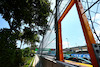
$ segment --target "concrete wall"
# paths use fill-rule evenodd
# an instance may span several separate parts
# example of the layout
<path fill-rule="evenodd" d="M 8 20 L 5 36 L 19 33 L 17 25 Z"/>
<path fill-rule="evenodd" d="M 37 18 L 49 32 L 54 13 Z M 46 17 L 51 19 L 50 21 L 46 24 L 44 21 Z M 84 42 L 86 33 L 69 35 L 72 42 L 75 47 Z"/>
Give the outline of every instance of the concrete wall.
<path fill-rule="evenodd" d="M 60 61 L 56 61 L 52 59 L 49 59 L 42 56 L 39 56 L 39 59 L 40 59 L 40 64 L 41 66 L 40 67 L 78 67 L 78 66 L 71 65 Z M 38 67 L 39 67 L 39 66 Z"/>

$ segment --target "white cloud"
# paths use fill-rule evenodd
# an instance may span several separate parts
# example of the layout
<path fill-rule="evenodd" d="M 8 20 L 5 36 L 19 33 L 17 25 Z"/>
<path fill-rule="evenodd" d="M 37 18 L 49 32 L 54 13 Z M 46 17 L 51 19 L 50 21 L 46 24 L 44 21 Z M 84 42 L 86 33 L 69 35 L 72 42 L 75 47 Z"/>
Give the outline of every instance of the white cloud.
<path fill-rule="evenodd" d="M 92 16 L 92 20 L 94 23 L 94 19 L 96 23 L 100 24 L 100 14 L 96 14 L 93 18 Z M 91 24 L 91 22 L 89 21 L 90 26 Z"/>
<path fill-rule="evenodd" d="M 97 35 L 100 35 L 100 30 L 98 30 L 96 31 Z"/>
<path fill-rule="evenodd" d="M 94 27 L 96 32 L 99 37 L 100 33 L 100 14 L 97 14 L 93 17 L 92 18 L 93 23 L 95 21 L 97 23 L 94 23 Z M 95 39 L 96 38 L 97 39 L 96 35 L 93 33 Z M 91 22 L 88 23 L 91 25 Z"/>
<path fill-rule="evenodd" d="M 96 14 L 95 18 L 96 22 L 96 23 L 100 24 L 100 14 Z M 99 25 L 95 27 L 96 32 L 99 37 L 100 33 L 100 25 Z M 93 17 L 93 19 L 94 19 L 94 18 Z"/>
<path fill-rule="evenodd" d="M 98 20 L 97 23 L 100 24 L 100 20 Z"/>
<path fill-rule="evenodd" d="M 53 10 L 55 6 L 55 2 L 57 1 L 53 0 L 49 0 L 51 3 L 51 9 Z"/>
<path fill-rule="evenodd" d="M 98 40 L 94 32 L 93 34 L 96 42 L 98 42 Z M 100 30 L 96 30 L 97 35 L 100 36 Z"/>
<path fill-rule="evenodd" d="M 100 14 L 96 14 L 93 18 L 92 16 L 92 21 L 96 20 L 95 21 L 99 24 L 100 24 Z"/>
<path fill-rule="evenodd" d="M 93 21 L 95 19 L 100 20 L 100 14 L 96 14 L 92 19 Z"/>
<path fill-rule="evenodd" d="M 71 47 L 69 44 L 69 42 L 65 41 L 62 42 L 63 46 L 63 50 L 65 48 Z"/>
<path fill-rule="evenodd" d="M 91 25 L 91 22 L 88 23 Z"/>

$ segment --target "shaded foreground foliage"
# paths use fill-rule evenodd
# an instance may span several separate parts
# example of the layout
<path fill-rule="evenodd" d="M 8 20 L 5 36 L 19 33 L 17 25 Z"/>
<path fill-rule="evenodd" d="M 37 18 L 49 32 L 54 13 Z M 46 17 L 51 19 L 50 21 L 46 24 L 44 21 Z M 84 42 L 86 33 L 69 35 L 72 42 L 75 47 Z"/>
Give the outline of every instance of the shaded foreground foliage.
<path fill-rule="evenodd" d="M 33 45 L 36 43 L 34 42 L 39 42 L 39 35 L 41 35 L 42 37 L 43 33 L 44 35 L 46 31 L 49 27 L 47 23 L 48 22 L 47 20 L 47 16 L 48 18 L 50 11 L 51 13 L 50 6 L 50 2 L 49 4 L 48 0 L 0 0 L 0 14 L 1 14 L 3 19 L 5 19 L 8 23 L 10 28 L 6 28 L 0 29 L 0 67 L 18 67 L 20 62 L 22 61 L 22 51 L 19 49 L 17 49 L 16 42 L 18 40 L 20 40 L 22 44 L 22 42 L 23 42 L 27 44 Z"/>
<path fill-rule="evenodd" d="M 13 66 L 16 59 L 16 48 L 15 43 L 16 45 L 16 41 L 15 38 L 16 40 L 15 36 L 17 35 L 10 33 L 12 32 L 8 29 L 2 29 L 4 30 L 0 30 L 0 67 L 5 67 L 6 66 L 10 67 L 12 64 Z M 10 65 L 9 66 L 9 64 L 10 64 Z"/>

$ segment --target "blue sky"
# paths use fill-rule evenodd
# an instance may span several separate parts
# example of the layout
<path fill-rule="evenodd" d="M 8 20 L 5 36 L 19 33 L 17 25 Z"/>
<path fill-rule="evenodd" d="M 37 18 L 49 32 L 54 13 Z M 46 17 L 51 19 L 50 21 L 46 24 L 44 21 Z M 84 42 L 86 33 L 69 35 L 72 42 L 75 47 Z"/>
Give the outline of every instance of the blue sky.
<path fill-rule="evenodd" d="M 69 43 L 69 47 L 81 46 L 86 45 L 86 44 L 83 33 L 80 22 L 77 12 L 75 4 L 72 8 L 62 21 L 61 24 L 62 22 L 62 36 L 63 48 L 67 48 L 68 46 Z M 0 28 L 9 28 L 9 26 L 7 22 L 3 19 L 2 18 L 1 14 L 0 16 Z M 55 40 L 47 47 L 50 48 L 55 48 Z M 55 4 L 55 0 L 51 0 L 51 9 L 53 9 Z M 53 30 L 51 37 L 50 36 L 50 40 L 49 43 L 54 37 L 55 39 L 55 33 Z M 100 19 L 100 14 L 97 14 L 96 17 L 97 20 L 98 18 L 97 22 L 100 23 L 100 21 L 99 17 Z M 97 27 L 97 33 L 100 34 L 100 29 L 99 31 L 100 28 Z M 22 48 L 28 47 L 30 46 L 24 45 L 23 44 Z M 20 44 L 20 41 L 16 42 L 19 44 L 17 44 L 19 48 Z M 62 6 L 67 2 L 62 2 L 63 5 L 60 7 L 64 7 Z M 94 18 L 92 15 L 92 20 Z M 54 20 L 53 23 L 54 25 Z M 38 44 L 39 46 L 39 43 Z"/>
<path fill-rule="evenodd" d="M 75 4 L 72 8 L 63 20 L 62 23 L 62 35 L 63 43 L 64 41 L 67 45 L 67 40 L 68 38 L 69 47 L 80 46 L 82 46 L 86 44 L 84 38 L 83 33 L 80 22 L 77 12 Z M 67 39 L 66 40 L 66 38 L 67 38 Z"/>
<path fill-rule="evenodd" d="M 7 22 L 3 19 L 1 15 L 0 16 L 0 28 L 9 28 L 9 26 Z"/>

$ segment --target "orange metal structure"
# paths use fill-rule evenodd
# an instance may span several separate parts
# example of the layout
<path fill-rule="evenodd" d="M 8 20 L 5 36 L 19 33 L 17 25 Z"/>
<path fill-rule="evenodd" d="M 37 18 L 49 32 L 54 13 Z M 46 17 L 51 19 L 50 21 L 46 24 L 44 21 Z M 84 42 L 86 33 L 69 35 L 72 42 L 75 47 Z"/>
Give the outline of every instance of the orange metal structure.
<path fill-rule="evenodd" d="M 61 27 L 61 22 L 68 12 L 74 4 L 74 0 L 72 0 L 68 6 L 65 10 L 64 12 L 58 21 L 58 36 L 59 40 L 58 38 L 59 42 L 58 44 L 59 48 L 59 61 L 64 61 L 63 55 L 62 42 Z"/>
<path fill-rule="evenodd" d="M 87 45 L 88 51 L 90 55 L 91 59 L 91 61 L 94 67 L 99 67 L 99 65 L 98 65 L 96 57 L 93 49 L 92 44 L 96 44 L 95 39 L 94 38 L 90 27 L 86 16 L 87 15 L 83 14 L 84 10 L 80 1 L 78 0 L 74 1 L 76 2 L 76 5 L 79 16 L 81 23 L 81 24 L 84 34 Z"/>
<path fill-rule="evenodd" d="M 59 42 L 58 40 L 59 44 L 58 42 L 59 48 L 59 61 L 64 61 L 63 54 L 62 44 L 62 40 L 61 29 L 61 22 L 58 22 L 58 36 L 59 40 L 58 38 Z"/>
<path fill-rule="evenodd" d="M 67 7 L 58 21 L 58 31 L 59 45 L 59 60 L 62 61 L 63 61 L 63 56 L 62 43 L 61 30 L 61 22 L 66 15 L 75 3 L 77 8 L 78 13 L 81 23 L 81 24 L 85 38 L 87 45 L 88 51 L 90 55 L 92 64 L 94 67 L 99 67 L 99 65 L 98 65 L 96 57 L 93 49 L 92 44 L 96 44 L 95 39 L 94 38 L 90 27 L 86 16 L 85 13 L 83 15 L 84 10 L 82 5 L 80 1 L 81 0 L 71 0 L 71 1 Z"/>
<path fill-rule="evenodd" d="M 61 22 L 66 15 L 72 7 L 74 4 L 75 3 L 74 0 L 71 0 L 71 1 L 65 10 L 62 15 L 58 21 L 59 22 Z"/>

